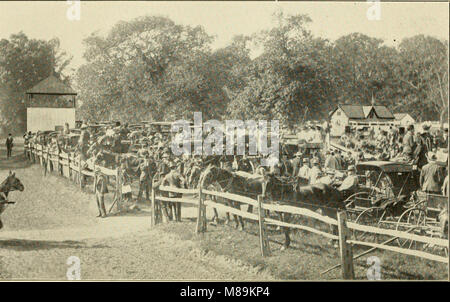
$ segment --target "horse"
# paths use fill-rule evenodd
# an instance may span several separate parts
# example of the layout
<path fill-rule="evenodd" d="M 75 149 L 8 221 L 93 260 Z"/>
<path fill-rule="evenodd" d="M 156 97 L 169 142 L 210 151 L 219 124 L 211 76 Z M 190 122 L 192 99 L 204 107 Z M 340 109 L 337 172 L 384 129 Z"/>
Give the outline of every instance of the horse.
<path fill-rule="evenodd" d="M 24 186 L 23 185 L 19 179 L 15 177 L 15 173 L 9 171 L 9 175 L 8 176 L 0 185 L 0 193 L 4 193 L 0 195 L 0 229 L 3 228 L 3 224 L 1 220 L 1 215 L 5 210 L 8 204 L 15 203 L 13 202 L 8 201 L 8 194 L 13 191 L 18 191 L 22 192 L 24 190 Z"/>
<path fill-rule="evenodd" d="M 197 188 L 199 184 L 200 177 L 202 173 L 202 169 L 200 166 L 194 165 L 189 170 L 186 176 L 187 176 L 187 184 L 189 188 Z"/>
<path fill-rule="evenodd" d="M 210 164 L 203 172 L 200 178 L 200 184 L 201 188 L 206 188 L 211 185 L 215 185 L 219 187 L 221 191 L 252 197 L 256 196 L 263 193 L 264 185 L 264 177 L 254 177 L 250 178 L 238 173 L 233 172 Z M 240 225 L 242 231 L 244 228 L 244 224 L 242 216 L 234 214 L 233 215 L 237 229 Z M 227 200 L 226 202 L 229 206 L 240 209 L 240 205 L 238 202 Z M 230 216 L 228 212 L 226 214 L 226 224 L 230 224 Z M 213 221 L 218 219 L 218 214 L 216 209 L 214 209 L 214 214 Z"/>
<path fill-rule="evenodd" d="M 265 175 L 266 181 L 265 195 L 268 200 L 279 201 L 285 204 L 292 206 L 309 209 L 313 211 L 319 211 L 322 215 L 337 219 L 337 212 L 340 210 L 345 210 L 345 195 L 337 189 L 330 185 L 318 183 L 311 185 L 303 185 L 300 180 L 290 184 L 287 184 L 277 177 L 272 174 Z M 287 227 L 283 227 L 285 239 L 282 249 L 287 249 L 290 244 L 290 229 Z M 287 213 L 278 213 L 282 222 L 289 222 L 291 219 L 291 214 Z M 337 228 L 335 225 L 331 225 L 332 234 L 337 234 Z"/>

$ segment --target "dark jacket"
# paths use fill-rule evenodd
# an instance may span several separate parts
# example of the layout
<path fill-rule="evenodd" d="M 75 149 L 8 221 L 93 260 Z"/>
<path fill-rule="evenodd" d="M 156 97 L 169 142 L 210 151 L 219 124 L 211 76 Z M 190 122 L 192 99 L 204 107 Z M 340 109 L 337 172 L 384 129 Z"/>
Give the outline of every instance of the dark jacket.
<path fill-rule="evenodd" d="M 13 139 L 12 137 L 8 137 L 6 140 L 6 147 L 8 148 L 12 148 L 13 146 Z"/>

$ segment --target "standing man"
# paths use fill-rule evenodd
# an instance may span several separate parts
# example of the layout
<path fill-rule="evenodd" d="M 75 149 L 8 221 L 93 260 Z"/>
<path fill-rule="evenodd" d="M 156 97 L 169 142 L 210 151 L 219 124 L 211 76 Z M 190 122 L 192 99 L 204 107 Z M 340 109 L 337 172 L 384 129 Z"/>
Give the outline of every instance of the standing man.
<path fill-rule="evenodd" d="M 312 185 L 317 183 L 319 179 L 322 175 L 322 172 L 320 168 L 318 159 L 317 158 L 313 158 L 311 161 L 313 165 L 311 169 L 309 174 L 310 178 L 310 184 Z"/>
<path fill-rule="evenodd" d="M 141 159 L 139 164 L 140 176 L 139 191 L 137 199 L 141 201 L 141 199 L 145 190 L 146 201 L 149 201 L 149 194 L 151 191 L 152 183 L 152 179 L 153 175 L 156 171 L 156 166 L 154 162 L 150 159 L 150 155 L 146 149 L 143 153 L 144 159 Z"/>
<path fill-rule="evenodd" d="M 96 189 L 96 200 L 98 208 L 99 213 L 97 217 L 99 217 L 103 218 L 107 217 L 104 201 L 104 196 L 107 192 L 108 194 L 107 182 L 106 177 L 101 172 L 100 168 L 97 167 L 95 171 L 96 179 L 96 185 L 95 183 Z"/>
<path fill-rule="evenodd" d="M 408 126 L 407 130 L 408 130 L 406 134 L 403 139 L 403 154 L 407 161 L 412 161 L 414 158 L 414 151 L 416 150 L 417 144 L 415 139 L 414 126 L 412 124 Z"/>
<path fill-rule="evenodd" d="M 292 172 L 292 176 L 296 177 L 299 173 L 299 170 L 302 163 L 302 157 L 303 155 L 301 151 L 299 151 L 295 154 L 295 158 L 291 161 L 291 165 L 293 170 Z"/>
<path fill-rule="evenodd" d="M 12 153 L 13 143 L 13 138 L 11 134 L 11 133 L 9 133 L 7 138 L 6 141 L 7 157 L 8 158 L 10 158 Z"/>
<path fill-rule="evenodd" d="M 437 158 L 435 153 L 429 151 L 428 156 L 428 164 L 424 165 L 422 168 L 420 176 L 420 185 L 423 191 L 428 193 L 437 194 L 441 194 L 441 186 L 444 180 L 443 172 L 441 167 L 436 163 Z"/>

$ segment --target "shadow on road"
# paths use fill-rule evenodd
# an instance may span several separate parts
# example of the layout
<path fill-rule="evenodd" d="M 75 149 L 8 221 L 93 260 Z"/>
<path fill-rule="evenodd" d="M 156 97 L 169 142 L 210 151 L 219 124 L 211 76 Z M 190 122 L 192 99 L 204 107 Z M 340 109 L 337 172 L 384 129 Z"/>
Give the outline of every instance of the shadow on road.
<path fill-rule="evenodd" d="M 80 248 L 108 248 L 108 246 L 102 245 L 88 245 L 81 241 L 56 241 L 38 240 L 16 239 L 9 239 L 7 240 L 0 240 L 0 249 L 8 249 L 16 251 L 29 251 L 44 250 L 57 249 Z"/>

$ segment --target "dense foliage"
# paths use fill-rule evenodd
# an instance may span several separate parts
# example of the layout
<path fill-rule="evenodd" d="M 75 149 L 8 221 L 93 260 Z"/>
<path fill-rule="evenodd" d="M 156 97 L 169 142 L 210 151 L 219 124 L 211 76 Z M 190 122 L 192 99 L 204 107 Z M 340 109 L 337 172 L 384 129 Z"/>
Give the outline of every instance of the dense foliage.
<path fill-rule="evenodd" d="M 228 46 L 213 51 L 211 46 L 214 39 L 201 27 L 182 26 L 165 17 L 146 16 L 127 22 L 119 22 L 104 36 L 94 33 L 84 40 L 86 63 L 78 69 L 72 85 L 78 92 L 78 118 L 90 121 L 101 120 L 118 120 L 125 121 L 191 119 L 193 111 L 202 111 L 204 118 L 280 119 L 283 124 L 292 126 L 309 119 L 324 119 L 338 103 L 369 104 L 373 98 L 377 104 L 387 105 L 393 112 L 407 112 L 418 120 L 446 120 L 448 112 L 448 43 L 433 37 L 420 35 L 405 39 L 395 47 L 387 46 L 384 41 L 358 33 L 351 33 L 332 42 L 313 35 L 308 29 L 310 18 L 305 15 L 286 16 L 280 13 L 274 16 L 275 21 L 272 28 L 249 36 L 236 36 Z M 61 76 L 70 59 L 61 51 L 57 40 L 43 41 L 29 39 L 21 33 L 0 42 L 1 122 L 3 127 L 24 126 L 24 91 L 48 75 L 52 68 Z M 250 57 L 252 46 L 261 49 L 261 54 L 254 59 Z M 5 100 L 5 93 L 11 96 Z"/>
<path fill-rule="evenodd" d="M 24 33 L 12 34 L 9 39 L 2 39 L 0 43 L 0 132 L 4 135 L 6 131 L 17 134 L 25 131 L 26 121 L 25 92 L 54 72 L 55 76 L 59 77 L 64 81 L 68 82 L 68 78 L 64 77 L 63 74 L 71 59 L 66 52 L 61 50 L 59 40 L 55 38 L 48 41 L 33 39 L 29 39 Z"/>

